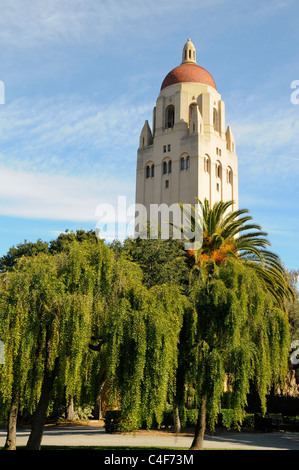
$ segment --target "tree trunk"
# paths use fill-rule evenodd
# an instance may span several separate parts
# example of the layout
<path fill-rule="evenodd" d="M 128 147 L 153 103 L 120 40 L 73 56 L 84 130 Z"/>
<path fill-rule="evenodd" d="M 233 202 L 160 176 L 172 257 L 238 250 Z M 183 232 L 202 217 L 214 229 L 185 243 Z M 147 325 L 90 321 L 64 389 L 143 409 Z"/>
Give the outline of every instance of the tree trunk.
<path fill-rule="evenodd" d="M 180 433 L 181 431 L 181 425 L 179 413 L 179 408 L 175 403 L 174 406 L 173 412 L 174 426 L 174 432 L 176 433 Z"/>
<path fill-rule="evenodd" d="M 29 450 L 40 450 L 43 433 L 43 430 L 46 418 L 46 415 L 55 378 L 57 374 L 58 370 L 58 359 L 57 357 L 54 368 L 51 372 L 46 371 L 43 382 L 42 387 L 41 394 L 37 408 L 35 412 L 32 424 L 31 431 L 27 444 L 26 449 Z"/>
<path fill-rule="evenodd" d="M 195 435 L 194 439 L 190 448 L 190 450 L 202 450 L 203 448 L 203 444 L 204 436 L 206 425 L 206 403 L 207 399 L 205 394 L 201 401 L 201 405 L 199 410 L 197 422 L 195 431 Z"/>
<path fill-rule="evenodd" d="M 17 418 L 19 405 L 19 401 L 18 398 L 14 398 L 12 401 L 8 419 L 7 430 L 7 435 L 4 450 L 16 450 L 16 434 Z"/>
<path fill-rule="evenodd" d="M 66 419 L 69 421 L 74 421 L 75 417 L 74 410 L 74 402 L 73 397 L 70 397 L 66 407 Z"/>
<path fill-rule="evenodd" d="M 98 394 L 94 408 L 94 418 L 98 420 L 101 420 L 102 416 L 102 399 L 103 391 L 105 384 L 106 380 L 103 380 L 101 383 L 99 390 L 99 394 Z"/>

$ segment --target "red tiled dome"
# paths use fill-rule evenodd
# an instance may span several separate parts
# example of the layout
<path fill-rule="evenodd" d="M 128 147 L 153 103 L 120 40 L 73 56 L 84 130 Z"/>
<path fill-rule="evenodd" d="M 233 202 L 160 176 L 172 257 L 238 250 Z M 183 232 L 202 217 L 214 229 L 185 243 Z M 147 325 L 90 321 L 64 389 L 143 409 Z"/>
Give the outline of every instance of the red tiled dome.
<path fill-rule="evenodd" d="M 207 70 L 195 63 L 183 63 L 178 66 L 168 73 L 163 82 L 161 88 L 162 89 L 173 84 L 187 82 L 193 82 L 205 84 L 214 87 L 216 90 L 216 85 L 213 78 Z"/>

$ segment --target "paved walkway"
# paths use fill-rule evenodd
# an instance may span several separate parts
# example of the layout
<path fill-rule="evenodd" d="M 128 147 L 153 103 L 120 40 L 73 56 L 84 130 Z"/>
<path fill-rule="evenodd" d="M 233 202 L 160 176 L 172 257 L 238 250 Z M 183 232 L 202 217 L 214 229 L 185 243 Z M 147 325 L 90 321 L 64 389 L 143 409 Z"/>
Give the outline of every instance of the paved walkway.
<path fill-rule="evenodd" d="M 111 448 L 119 446 L 145 446 L 149 448 L 158 447 L 184 447 L 189 448 L 193 438 L 192 436 L 181 436 L 168 434 L 164 436 L 159 435 L 107 434 L 102 426 L 47 426 L 44 430 L 42 445 L 61 446 L 110 446 Z M 204 443 L 204 448 L 209 449 L 233 449 L 256 450 L 299 450 L 299 433 L 285 432 L 279 433 L 236 433 L 220 434 L 212 436 L 205 436 Z M 30 431 L 30 429 L 19 429 L 17 433 L 17 446 L 22 446 L 26 445 Z M 4 446 L 6 435 L 6 431 L 0 428 L 0 447 Z"/>

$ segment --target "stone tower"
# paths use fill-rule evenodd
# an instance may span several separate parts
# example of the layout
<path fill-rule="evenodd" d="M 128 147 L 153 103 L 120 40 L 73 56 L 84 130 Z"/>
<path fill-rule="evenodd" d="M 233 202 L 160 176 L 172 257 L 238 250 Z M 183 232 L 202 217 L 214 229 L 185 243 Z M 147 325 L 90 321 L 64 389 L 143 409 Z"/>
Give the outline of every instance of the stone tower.
<path fill-rule="evenodd" d="M 137 158 L 136 195 L 136 203 L 144 205 L 148 212 L 151 204 L 163 204 L 172 205 L 173 203 L 196 204 L 196 197 L 202 201 L 207 197 L 211 206 L 218 200 L 234 200 L 233 210 L 238 209 L 238 175 L 237 158 L 234 137 L 230 127 L 225 125 L 225 105 L 209 72 L 197 64 L 195 47 L 189 38 L 183 49 L 181 64 L 169 72 L 162 84 L 153 112 L 152 129 L 146 120 L 141 132 Z"/>

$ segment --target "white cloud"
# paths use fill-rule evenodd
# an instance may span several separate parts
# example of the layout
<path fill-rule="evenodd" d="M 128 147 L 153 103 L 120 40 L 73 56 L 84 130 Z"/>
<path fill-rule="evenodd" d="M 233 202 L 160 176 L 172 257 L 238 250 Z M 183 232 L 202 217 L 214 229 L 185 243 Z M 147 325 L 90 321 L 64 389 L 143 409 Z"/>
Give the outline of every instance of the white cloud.
<path fill-rule="evenodd" d="M 0 166 L 0 215 L 27 218 L 34 218 L 75 221 L 97 221 L 96 211 L 98 204 L 108 203 L 117 208 L 117 196 L 128 195 L 128 204 L 133 204 L 131 192 L 132 185 L 114 177 L 109 180 L 105 180 L 96 177 L 87 179 L 44 174 L 13 170 Z"/>
<path fill-rule="evenodd" d="M 106 105 L 91 102 L 79 96 L 56 96 L 50 99 L 44 98 L 35 99 L 23 98 L 6 105 L 1 109 L 0 120 L 1 162 L 7 166 L 28 171 L 34 171 L 69 174 L 78 173 L 90 174 L 94 171 L 108 172 L 111 167 L 123 167 L 127 161 L 135 166 L 136 150 L 138 145 L 139 135 L 144 119 L 152 110 L 152 104 L 140 103 L 135 104 L 125 97 L 121 97 L 117 100 Z"/>
<path fill-rule="evenodd" d="M 176 12 L 185 9 L 185 2 L 181 0 L 174 0 L 170 2 L 162 2 L 155 0 L 148 2 L 142 2 L 138 0 L 67 0 L 48 0 L 44 2 L 33 0 L 15 0 L 11 2 L 1 2 L 0 31 L 0 41 L 18 48 L 37 46 L 41 46 L 46 43 L 78 43 L 94 41 L 106 42 L 111 38 L 119 37 L 122 32 L 128 33 L 131 29 L 134 33 L 139 30 L 145 33 L 144 26 L 144 20 L 148 25 L 158 18 L 165 19 Z M 201 2 L 202 6 L 222 2 L 219 0 Z M 150 28 L 148 33 L 153 34 Z"/>
<path fill-rule="evenodd" d="M 169 0 L 162 2 L 158 0 L 145 1 L 135 0 L 51 0 L 44 1 L 36 0 L 15 0 L 8 2 L 1 0 L 0 30 L 0 44 L 20 50 L 33 47 L 37 49 L 49 44 L 81 44 L 98 44 L 102 46 L 113 47 L 114 41 L 132 38 L 136 39 L 139 35 L 152 41 L 165 39 L 164 30 L 178 33 L 178 21 L 187 19 L 186 35 L 191 28 L 191 20 L 201 13 L 224 6 L 226 10 L 231 9 L 229 17 L 237 8 L 236 0 L 203 0 L 192 3 L 192 10 L 188 9 L 184 0 Z M 250 12 L 260 8 L 258 3 L 256 9 L 250 6 Z"/>
<path fill-rule="evenodd" d="M 283 178 L 289 177 L 293 178 L 299 172 L 299 158 L 298 154 L 299 142 L 299 122 L 298 118 L 299 108 L 290 104 L 287 106 L 278 106 L 273 110 L 273 104 L 262 103 L 259 108 L 257 99 L 251 108 L 247 110 L 246 114 L 239 109 L 230 123 L 236 140 L 237 153 L 239 157 L 239 167 L 246 168 L 246 175 L 252 174 L 264 177 L 268 175 L 279 175 Z"/>

